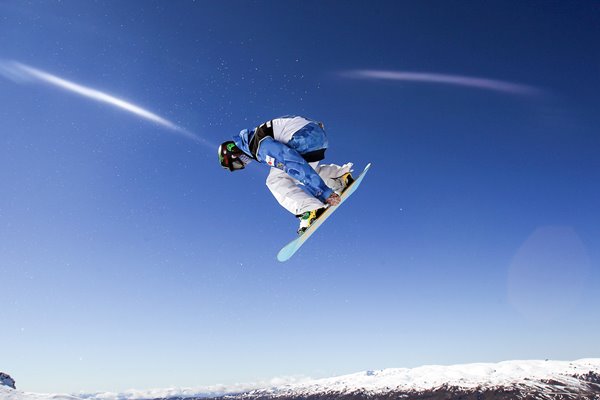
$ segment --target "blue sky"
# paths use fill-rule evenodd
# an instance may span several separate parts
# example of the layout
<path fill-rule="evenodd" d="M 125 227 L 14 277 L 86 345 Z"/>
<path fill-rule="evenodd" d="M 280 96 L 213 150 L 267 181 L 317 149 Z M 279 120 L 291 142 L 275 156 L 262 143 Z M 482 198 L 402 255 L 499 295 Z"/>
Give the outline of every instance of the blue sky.
<path fill-rule="evenodd" d="M 82 2 L 0 1 L 0 121 L 0 370 L 12 374 L 21 390 L 68 392 L 251 382 L 289 375 L 320 377 L 379 368 L 524 359 L 600 357 L 597 334 L 600 329 L 600 231 L 598 207 L 600 203 L 600 115 L 600 5 L 596 2 L 367 2 L 357 1 Z M 234 175 L 219 167 L 213 145 L 272 117 L 295 113 L 324 121 L 331 142 L 326 161 L 374 166 L 362 187 L 289 263 L 277 263 L 276 252 L 293 237 L 298 222 L 273 200 L 264 183 L 268 169 L 257 165 Z M 177 130 L 37 79 L 17 80 L 9 72 L 13 61 L 135 104 L 176 125 Z M 399 79 L 406 73 L 427 74 L 428 79 Z M 492 87 L 482 87 L 480 79 L 493 80 Z"/>

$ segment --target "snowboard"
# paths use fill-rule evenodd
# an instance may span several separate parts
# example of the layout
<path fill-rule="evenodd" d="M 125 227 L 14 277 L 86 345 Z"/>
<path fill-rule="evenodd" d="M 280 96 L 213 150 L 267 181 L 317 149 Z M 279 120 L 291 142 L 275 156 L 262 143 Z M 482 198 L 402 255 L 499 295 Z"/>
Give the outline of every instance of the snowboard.
<path fill-rule="evenodd" d="M 321 216 L 319 216 L 307 230 L 289 243 L 280 250 L 277 256 L 278 261 L 283 262 L 289 260 L 328 218 L 353 194 L 358 188 L 369 169 L 372 164 L 369 163 L 351 185 L 347 187 L 345 191 L 340 196 L 342 201 L 336 206 L 331 206 L 326 209 Z"/>

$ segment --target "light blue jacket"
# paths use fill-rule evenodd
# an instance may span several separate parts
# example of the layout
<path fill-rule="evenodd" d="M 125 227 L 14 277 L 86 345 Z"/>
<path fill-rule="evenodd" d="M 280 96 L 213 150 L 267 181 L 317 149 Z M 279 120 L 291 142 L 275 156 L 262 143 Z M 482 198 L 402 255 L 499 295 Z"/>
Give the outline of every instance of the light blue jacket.
<path fill-rule="evenodd" d="M 237 135 L 233 139 L 237 146 L 249 156 L 261 163 L 284 171 L 293 178 L 301 182 L 309 193 L 323 202 L 333 193 L 316 172 L 308 163 L 323 160 L 325 150 L 329 144 L 324 130 L 318 122 L 295 116 L 286 116 L 269 121 L 253 129 L 244 129 Z M 303 124 L 298 130 L 293 131 L 285 130 L 289 128 L 294 129 Z"/>

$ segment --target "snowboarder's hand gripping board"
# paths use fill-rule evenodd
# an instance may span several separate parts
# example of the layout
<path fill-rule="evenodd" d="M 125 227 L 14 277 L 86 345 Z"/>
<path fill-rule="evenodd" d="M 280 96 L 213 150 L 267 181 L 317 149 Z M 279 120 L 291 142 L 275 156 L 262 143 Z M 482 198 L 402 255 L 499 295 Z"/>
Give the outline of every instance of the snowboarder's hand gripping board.
<path fill-rule="evenodd" d="M 332 193 L 328 199 L 327 197 L 326 203 L 330 206 L 336 206 L 340 204 L 341 202 L 341 197 L 335 193 Z"/>
<path fill-rule="evenodd" d="M 307 230 L 289 243 L 279 251 L 277 258 L 281 263 L 291 258 L 306 241 L 319 227 L 327 218 L 333 214 L 338 207 L 354 193 L 359 186 L 371 165 L 370 162 L 350 186 L 339 196 L 330 197 L 327 202 L 330 205 L 325 212 L 318 217 Z"/>

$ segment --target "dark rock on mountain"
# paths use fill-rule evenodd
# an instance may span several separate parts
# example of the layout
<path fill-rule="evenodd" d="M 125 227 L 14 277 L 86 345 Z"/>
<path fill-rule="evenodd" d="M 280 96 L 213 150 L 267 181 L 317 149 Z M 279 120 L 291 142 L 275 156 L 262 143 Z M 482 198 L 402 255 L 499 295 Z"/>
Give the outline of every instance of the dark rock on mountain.
<path fill-rule="evenodd" d="M 9 387 L 16 390 L 15 381 L 10 375 L 0 372 L 0 385 L 8 386 Z"/>

